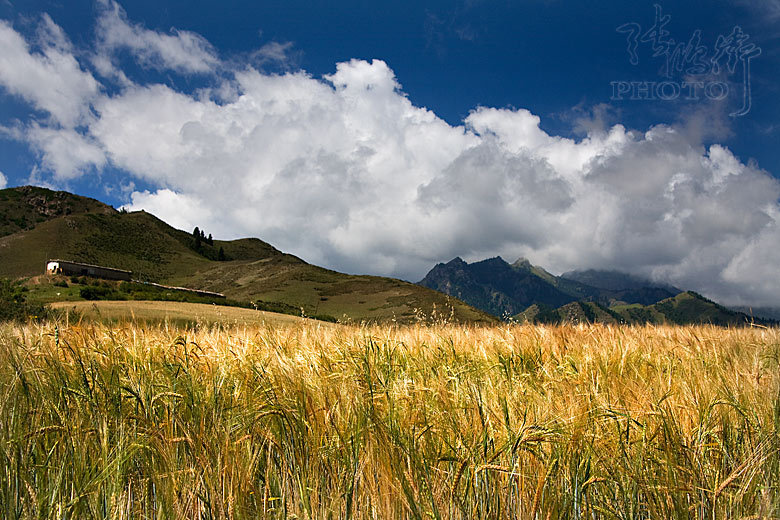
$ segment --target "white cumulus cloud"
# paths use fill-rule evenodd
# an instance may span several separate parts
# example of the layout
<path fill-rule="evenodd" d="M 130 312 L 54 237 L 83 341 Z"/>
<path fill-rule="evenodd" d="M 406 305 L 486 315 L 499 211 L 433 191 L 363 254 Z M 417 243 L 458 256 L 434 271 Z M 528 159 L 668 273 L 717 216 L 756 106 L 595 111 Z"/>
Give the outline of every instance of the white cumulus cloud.
<path fill-rule="evenodd" d="M 125 13 L 119 4 L 112 0 L 98 0 L 102 11 L 99 17 L 97 30 L 100 54 L 104 59 L 119 50 L 127 50 L 144 66 L 162 70 L 168 69 L 184 73 L 209 73 L 218 65 L 216 52 L 212 45 L 200 35 L 189 31 L 172 30 L 170 34 L 165 34 L 144 28 L 142 25 L 129 22 Z"/>
<path fill-rule="evenodd" d="M 152 194 L 148 191 L 139 192 L 135 191 L 131 193 L 131 203 L 123 207 L 127 209 L 141 208 L 156 216 L 175 228 L 190 231 L 197 226 L 202 226 L 204 222 L 211 222 L 213 219 L 206 203 L 195 196 L 177 193 L 167 189 L 161 189 Z M 222 229 L 222 233 L 229 231 Z M 208 231 L 213 234 L 212 230 Z"/>
<path fill-rule="evenodd" d="M 26 132 L 27 142 L 38 152 L 41 158 L 41 165 L 48 171 L 53 172 L 56 177 L 61 180 L 73 179 L 94 168 L 101 169 L 106 163 L 106 158 L 102 147 L 95 143 L 91 138 L 71 129 L 66 129 L 46 127 L 33 123 Z"/>
<path fill-rule="evenodd" d="M 0 174 L 0 189 L 4 189 L 7 185 L 7 179 L 3 173 L 1 171 Z"/>
<path fill-rule="evenodd" d="M 8 22 L 0 20 L 0 83 L 8 92 L 25 100 L 37 109 L 49 113 L 54 122 L 67 127 L 73 127 L 83 122 L 88 115 L 89 102 L 98 94 L 99 85 L 92 75 L 82 68 L 71 52 L 69 44 L 61 31 L 47 16 L 40 28 L 41 38 L 41 48 L 37 51 L 33 50 L 25 40 Z"/>

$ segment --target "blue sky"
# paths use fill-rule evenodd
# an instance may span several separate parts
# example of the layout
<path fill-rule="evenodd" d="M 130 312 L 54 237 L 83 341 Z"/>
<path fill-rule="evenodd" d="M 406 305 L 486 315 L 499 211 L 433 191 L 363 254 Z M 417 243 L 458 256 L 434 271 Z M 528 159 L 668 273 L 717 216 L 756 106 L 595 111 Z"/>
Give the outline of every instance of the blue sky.
<path fill-rule="evenodd" d="M 257 236 L 313 262 L 337 269 L 419 279 L 432 264 L 458 255 L 470 260 L 500 254 L 510 260 L 522 255 L 557 272 L 573 268 L 618 268 L 680 284 L 732 303 L 778 304 L 775 288 L 764 284 L 777 258 L 779 150 L 780 1 L 602 2 L 597 6 L 552 0 L 516 2 L 483 1 L 363 3 L 149 1 L 0 1 L 0 118 L 0 182 L 10 186 L 33 183 L 69 190 L 133 209 L 144 208 L 185 229 L 198 224 L 218 237 Z M 677 43 L 687 44 L 698 35 L 698 56 L 665 75 L 663 68 Z M 633 63 L 628 43 L 634 27 L 639 30 Z M 656 40 L 651 30 L 658 19 L 664 22 Z M 695 46 L 680 54 L 694 58 Z"/>

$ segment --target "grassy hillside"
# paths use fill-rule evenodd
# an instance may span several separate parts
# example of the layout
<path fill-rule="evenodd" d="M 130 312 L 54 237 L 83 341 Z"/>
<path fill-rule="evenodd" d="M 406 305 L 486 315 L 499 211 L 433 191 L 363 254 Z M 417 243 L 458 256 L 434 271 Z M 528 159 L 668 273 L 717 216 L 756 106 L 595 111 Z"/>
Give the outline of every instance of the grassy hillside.
<path fill-rule="evenodd" d="M 612 310 L 597 303 L 581 301 L 575 301 L 555 309 L 547 306 L 539 305 L 532 306 L 513 318 L 517 321 L 523 323 L 542 323 L 555 324 L 568 323 L 572 324 L 581 323 L 592 323 L 615 324 L 626 322 L 624 318 Z"/>
<path fill-rule="evenodd" d="M 254 326 L 304 324 L 311 320 L 289 315 L 241 308 L 182 302 L 148 301 L 72 301 L 52 303 L 53 308 L 63 313 L 62 319 L 76 324 L 80 318 L 87 318 L 91 321 L 129 323 L 134 323 L 142 325 L 171 323 L 181 326 L 211 325 L 218 324 L 225 326 L 244 325 Z M 317 322 L 324 326 L 329 326 L 324 322 Z"/>
<path fill-rule="evenodd" d="M 703 323 L 725 326 L 734 325 L 741 325 L 752 320 L 744 314 L 730 310 L 692 291 L 688 291 L 653 305 L 653 310 L 662 313 L 668 323 L 679 324 L 690 323 L 692 319 L 697 318 Z"/>
<path fill-rule="evenodd" d="M 679 325 L 700 324 L 707 324 L 723 326 L 742 326 L 752 323 L 763 325 L 774 324 L 770 321 L 752 318 L 744 314 L 730 310 L 694 292 L 688 291 L 649 306 L 637 304 L 620 305 L 609 308 L 590 302 L 574 302 L 556 309 L 537 305 L 531 307 L 514 317 L 517 321 L 525 323 L 602 323 L 615 324 L 619 323 L 638 324 L 675 324 Z"/>
<path fill-rule="evenodd" d="M 83 197 L 62 191 L 56 192 L 43 188 L 28 186 L 0 190 L 0 238 L 17 232 L 34 228 L 38 224 L 62 216 L 87 213 L 114 213 L 114 209 L 94 199 Z"/>
<path fill-rule="evenodd" d="M 247 300 L 278 301 L 302 307 L 307 315 L 329 315 L 338 318 L 414 321 L 419 317 L 465 321 L 494 322 L 494 318 L 441 293 L 403 281 L 379 277 L 359 275 L 347 275 L 308 264 L 293 256 L 284 254 L 254 261 L 234 261 L 211 264 L 208 268 L 189 276 L 173 280 L 177 283 L 187 283 L 192 287 L 221 292 L 233 298 Z"/>
<path fill-rule="evenodd" d="M 0 238 L 0 275 L 16 277 L 38 275 L 44 271 L 46 259 L 57 258 L 108 266 L 132 271 L 135 278 L 150 281 L 162 281 L 171 277 L 190 274 L 207 264 L 208 260 L 189 248 L 160 220 L 145 212 L 123 213 L 114 212 L 97 214 L 93 213 L 57 217 L 39 224 L 33 228 Z"/>
<path fill-rule="evenodd" d="M 247 301 L 277 301 L 302 309 L 306 315 L 328 315 L 341 319 L 413 322 L 421 317 L 470 322 L 495 322 L 494 318 L 457 300 L 427 288 L 398 280 L 380 277 L 347 275 L 311 265 L 294 256 L 283 253 L 259 239 L 249 238 L 230 241 L 215 240 L 212 246 L 203 242 L 196 249 L 191 233 L 175 229 L 147 212 L 118 212 L 96 201 L 84 199 L 82 206 L 75 205 L 69 214 L 47 213 L 30 229 L 21 229 L 0 239 L 0 277 L 33 277 L 43 273 L 46 259 L 59 258 L 130 270 L 135 279 L 220 292 L 233 299 Z M 0 214 L 7 208 L 17 208 L 28 188 L 0 189 Z M 40 207 L 50 207 L 48 199 L 69 201 L 69 194 L 35 188 Z M 215 261 L 220 247 L 224 253 L 225 261 Z M 81 207 L 85 213 L 75 213 Z"/>

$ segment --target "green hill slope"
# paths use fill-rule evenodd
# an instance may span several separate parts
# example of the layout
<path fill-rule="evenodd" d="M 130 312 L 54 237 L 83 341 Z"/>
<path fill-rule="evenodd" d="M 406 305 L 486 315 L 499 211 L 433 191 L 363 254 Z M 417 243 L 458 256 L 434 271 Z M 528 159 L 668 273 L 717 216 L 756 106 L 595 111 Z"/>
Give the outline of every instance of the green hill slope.
<path fill-rule="evenodd" d="M 610 308 L 591 302 L 574 302 L 556 309 L 539 305 L 532 306 L 514 317 L 517 321 L 533 323 L 625 323 L 642 324 L 647 323 L 688 325 L 693 324 L 709 324 L 723 326 L 742 326 L 752 323 L 763 325 L 772 325 L 777 323 L 768 320 L 754 319 L 743 313 L 732 311 L 694 292 L 688 291 L 648 306 L 637 304 L 617 306 Z"/>
<path fill-rule="evenodd" d="M 166 225 L 148 213 L 142 212 L 124 214 L 116 212 L 112 213 L 92 213 L 59 217 L 40 223 L 32 229 L 22 231 L 0 238 L 0 275 L 13 277 L 34 276 L 43 273 L 46 259 L 58 258 L 114 267 L 133 271 L 135 278 L 150 281 L 163 281 L 173 276 L 180 277 L 194 272 L 208 263 L 207 259 L 199 255 L 166 231 Z"/>
<path fill-rule="evenodd" d="M 651 310 L 664 316 L 666 323 L 687 324 L 695 321 L 723 326 L 736 325 L 743 325 L 754 321 L 761 324 L 766 324 L 765 320 L 754 320 L 743 313 L 730 310 L 692 291 L 688 291 L 653 305 Z"/>
<path fill-rule="evenodd" d="M 571 323 L 598 323 L 617 324 L 626 322 L 621 316 L 613 311 L 595 302 L 575 301 L 555 309 L 550 307 L 536 304 L 531 306 L 523 312 L 514 316 L 514 320 L 523 323 L 546 323 L 550 324 Z"/>
<path fill-rule="evenodd" d="M 0 238 L 0 277 L 32 277 L 43 274 L 46 259 L 57 258 L 131 270 L 135 279 L 221 292 L 229 298 L 247 301 L 278 301 L 301 308 L 306 315 L 319 314 L 348 319 L 410 322 L 421 316 L 447 318 L 463 322 L 494 322 L 494 318 L 451 297 L 404 281 L 381 277 L 348 275 L 311 265 L 294 256 L 282 253 L 262 240 L 251 238 L 228 241 L 213 240 L 213 245 L 202 243 L 196 248 L 191 233 L 175 229 L 147 212 L 120 212 L 95 200 L 43 189 L 23 187 L 0 190 L 0 228 L 12 231 Z M 19 214 L 36 221 L 25 227 L 14 223 Z M 226 261 L 216 261 L 217 251 L 222 248 Z M 32 197 L 36 200 L 32 208 L 25 208 L 25 201 Z"/>

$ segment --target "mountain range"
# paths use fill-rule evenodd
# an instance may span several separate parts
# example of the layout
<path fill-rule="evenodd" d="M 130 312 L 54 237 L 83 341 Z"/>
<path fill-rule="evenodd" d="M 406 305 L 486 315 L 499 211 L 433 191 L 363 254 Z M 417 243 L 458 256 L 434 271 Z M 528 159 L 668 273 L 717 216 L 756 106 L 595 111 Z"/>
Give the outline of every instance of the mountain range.
<path fill-rule="evenodd" d="M 682 291 L 673 287 L 659 285 L 625 274 L 606 271 L 574 271 L 562 276 L 556 276 L 522 258 L 510 265 L 499 256 L 470 264 L 458 257 L 445 264 L 438 264 L 418 284 L 446 293 L 463 300 L 479 308 L 498 316 L 512 316 L 522 312 L 532 305 L 539 304 L 554 308 L 576 301 L 591 301 L 607 307 L 622 304 L 636 304 L 649 305 L 676 295 Z"/>
<path fill-rule="evenodd" d="M 692 291 L 683 291 L 667 284 L 657 283 L 622 272 L 593 270 L 573 271 L 556 276 L 522 258 L 511 264 L 499 257 L 468 263 L 458 257 L 447 263 L 437 264 L 418 284 L 448 294 L 493 315 L 524 322 L 545 323 L 576 322 L 627 323 L 672 323 L 676 324 L 709 323 L 720 325 L 739 325 L 747 323 L 772 324 L 772 320 L 754 317 L 742 312 L 728 309 Z"/>

